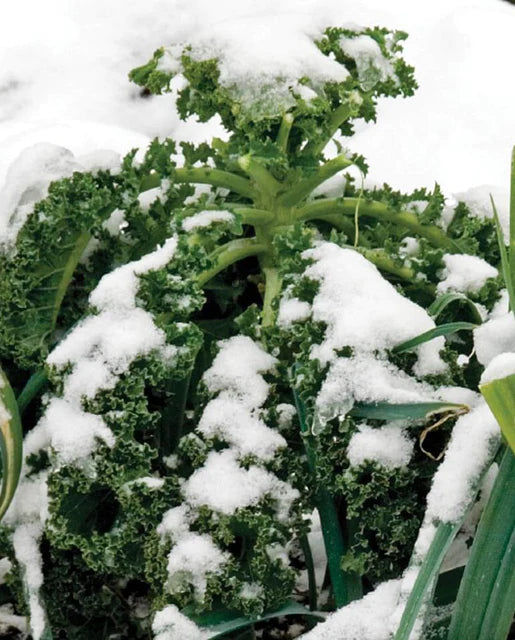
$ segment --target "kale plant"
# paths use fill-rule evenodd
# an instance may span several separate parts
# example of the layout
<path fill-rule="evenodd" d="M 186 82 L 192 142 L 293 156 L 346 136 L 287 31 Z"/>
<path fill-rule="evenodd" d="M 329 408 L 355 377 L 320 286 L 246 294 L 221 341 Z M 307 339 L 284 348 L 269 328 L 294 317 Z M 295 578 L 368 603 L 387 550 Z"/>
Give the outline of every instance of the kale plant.
<path fill-rule="evenodd" d="M 424 556 L 419 532 L 448 521 L 456 534 L 498 444 L 497 426 L 475 393 L 486 361 L 471 334 L 501 299 L 500 257 L 493 219 L 477 216 L 463 202 L 450 211 L 439 188 L 403 194 L 388 187 L 365 189 L 366 162 L 342 147 L 357 120 L 374 121 L 379 96 L 411 96 L 416 87 L 412 68 L 400 57 L 405 34 L 384 29 L 328 28 L 312 43 L 313 61 L 304 75 L 265 75 L 254 69 L 244 81 L 230 75 L 222 51 L 185 44 L 159 49 L 150 61 L 129 74 L 145 94 L 173 91 L 180 117 L 218 118 L 228 135 L 199 144 L 155 139 L 141 159 L 134 150 L 118 164 L 103 154 L 86 163 L 51 145 L 35 148 L 11 170 L 24 178 L 4 227 L 0 255 L 0 356 L 5 377 L 0 415 L 8 424 L 18 409 L 6 390 L 14 389 L 25 435 L 21 480 L 2 527 L 3 601 L 21 628 L 27 614 L 32 638 L 179 640 L 258 633 L 287 633 L 283 617 L 295 616 L 300 634 L 316 624 L 321 613 L 388 590 L 397 604 L 407 595 L 400 577 Z M 445 476 L 444 451 L 465 419 L 471 430 L 480 421 L 483 452 L 451 497 L 440 501 L 435 473 Z M 327 574 L 317 581 L 312 549 L 324 540 Z M 52 184 L 41 186 L 41 172 L 52 166 Z M 450 465 L 460 464 L 461 448 Z"/>

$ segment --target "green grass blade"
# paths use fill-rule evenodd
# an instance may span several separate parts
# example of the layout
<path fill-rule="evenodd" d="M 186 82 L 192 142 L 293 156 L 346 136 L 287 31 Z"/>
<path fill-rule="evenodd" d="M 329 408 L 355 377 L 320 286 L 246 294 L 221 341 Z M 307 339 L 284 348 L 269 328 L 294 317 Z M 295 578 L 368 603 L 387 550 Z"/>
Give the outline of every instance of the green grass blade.
<path fill-rule="evenodd" d="M 512 256 L 511 245 L 510 248 L 510 257 L 506 249 L 503 231 L 500 222 L 497 210 L 492 196 L 490 195 L 491 202 L 493 210 L 499 248 L 501 259 L 501 266 L 504 280 L 508 293 L 510 304 L 510 308 L 515 315 L 515 284 L 513 280 L 512 271 L 510 267 L 510 259 L 515 260 L 515 251 Z M 510 233 L 513 234 L 513 229 Z"/>
<path fill-rule="evenodd" d="M 514 599 L 513 578 L 507 572 L 513 573 L 513 565 L 508 564 L 513 556 L 513 534 L 515 527 L 515 456 L 508 447 L 503 457 L 491 495 L 481 518 L 458 594 L 449 632 L 448 640 L 506 640 L 511 622 L 515 605 Z"/>
<path fill-rule="evenodd" d="M 468 330 L 470 331 L 477 328 L 477 324 L 466 322 L 454 322 L 440 325 L 415 337 L 395 346 L 392 350 L 393 353 L 402 353 L 413 349 L 421 344 L 425 343 L 437 337 L 450 335 L 462 330 Z"/>
<path fill-rule="evenodd" d="M 212 640 L 223 637 L 230 632 L 249 627 L 257 623 L 275 618 L 291 616 L 305 616 L 318 620 L 322 620 L 324 616 L 319 613 L 311 611 L 298 603 L 290 601 L 280 608 L 272 612 L 265 613 L 259 616 L 253 617 L 242 616 L 238 613 L 223 609 L 216 610 L 199 616 L 190 616 L 197 625 L 208 630 L 215 635 L 209 636 Z"/>
<path fill-rule="evenodd" d="M 451 303 L 456 302 L 466 303 L 470 310 L 476 323 L 481 325 L 482 321 L 481 315 L 476 305 L 468 297 L 461 293 L 454 292 L 450 292 L 437 297 L 428 309 L 428 313 L 435 321 L 439 316 Z"/>
<path fill-rule="evenodd" d="M 23 415 L 26 409 L 35 397 L 44 389 L 48 382 L 48 379 L 44 370 L 43 369 L 34 373 L 29 379 L 17 398 L 17 404 L 20 415 Z"/>
<path fill-rule="evenodd" d="M 480 390 L 487 402 L 498 423 L 505 438 L 513 452 L 515 452 L 515 373 L 504 378 L 494 380 L 490 382 L 480 386 Z"/>
<path fill-rule="evenodd" d="M 466 405 L 436 401 L 430 402 L 395 404 L 382 403 L 368 404 L 357 403 L 348 414 L 354 417 L 382 420 L 423 419 L 439 416 L 443 417 L 444 414 L 452 414 L 459 415 L 469 410 Z"/>
<path fill-rule="evenodd" d="M 431 594 L 441 565 L 448 549 L 455 537 L 461 525 L 461 521 L 455 524 L 445 523 L 439 524 L 432 542 L 421 566 L 414 585 L 407 602 L 397 631 L 393 640 L 409 640 L 412 631 L 421 609 Z"/>
<path fill-rule="evenodd" d="M 2 465 L 2 485 L 0 493 L 0 520 L 7 510 L 13 498 L 19 479 L 22 463 L 22 443 L 23 437 L 20 417 L 15 397 L 12 389 L 7 378 L 0 368 L 0 445 Z"/>

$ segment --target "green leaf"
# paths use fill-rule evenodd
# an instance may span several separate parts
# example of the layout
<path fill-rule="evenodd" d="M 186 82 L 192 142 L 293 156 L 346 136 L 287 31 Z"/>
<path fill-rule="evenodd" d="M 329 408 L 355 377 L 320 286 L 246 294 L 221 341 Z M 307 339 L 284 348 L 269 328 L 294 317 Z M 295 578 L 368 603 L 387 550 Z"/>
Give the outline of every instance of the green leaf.
<path fill-rule="evenodd" d="M 448 640 L 462 640 L 470 638 L 476 640 L 507 640 L 515 608 L 515 576 L 514 565 L 515 525 L 515 457 L 512 451 L 508 448 L 505 453 L 491 494 L 480 521 L 458 594 L 449 632 Z"/>
<path fill-rule="evenodd" d="M 320 517 L 322 532 L 327 556 L 329 573 L 335 602 L 337 607 L 339 608 L 362 596 L 362 590 L 361 579 L 357 576 L 342 570 L 341 561 L 347 550 L 333 496 L 323 485 L 318 487 L 315 498 L 315 504 Z M 310 470 L 314 479 L 317 469 L 317 440 L 310 432 L 308 425 L 306 408 L 295 388 L 292 390 L 299 420 L 301 432 Z"/>
<path fill-rule="evenodd" d="M 241 616 L 238 612 L 222 609 L 217 610 L 198 616 L 191 616 L 196 624 L 207 629 L 215 634 L 211 638 L 220 638 L 229 632 L 244 628 L 260 622 L 275 618 L 297 615 L 310 617 L 319 620 L 325 619 L 322 613 L 310 611 L 305 607 L 291 600 L 279 609 L 254 617 Z"/>
<path fill-rule="evenodd" d="M 22 428 L 17 403 L 12 389 L 7 378 L 0 368 L 0 445 L 2 464 L 2 485 L 0 493 L 0 520 L 7 510 L 14 496 L 19 479 L 22 463 Z"/>
<path fill-rule="evenodd" d="M 393 353 L 401 353 L 412 350 L 414 348 L 437 337 L 450 335 L 462 330 L 474 330 L 478 325 L 468 322 L 453 322 L 451 323 L 443 324 L 436 327 L 419 335 L 396 346 L 392 350 Z"/>
<path fill-rule="evenodd" d="M 502 432 L 511 449 L 515 452 L 515 373 L 504 378 L 495 380 L 480 386 L 480 391 L 485 398 L 491 410 L 499 424 Z"/>
<path fill-rule="evenodd" d="M 501 258 L 501 264 L 503 277 L 508 293 L 510 304 L 510 308 L 515 315 L 515 285 L 512 278 L 512 273 L 510 267 L 510 260 L 512 257 L 511 250 L 509 257 L 505 244 L 503 232 L 496 207 L 492 196 L 490 195 L 491 202 L 493 209 L 494 217 L 496 228 L 497 236 Z"/>
<path fill-rule="evenodd" d="M 455 524 L 443 523 L 439 524 L 429 549 L 420 568 L 414 585 L 407 602 L 397 631 L 393 640 L 409 640 L 411 632 L 423 605 L 428 600 L 428 595 L 432 590 L 442 562 L 449 547 L 461 526 L 461 521 Z"/>
<path fill-rule="evenodd" d="M 435 321 L 447 306 L 456 301 L 466 303 L 471 311 L 477 324 L 482 324 L 482 318 L 476 305 L 468 297 L 461 293 L 455 292 L 450 292 L 440 296 L 432 303 L 428 309 L 429 314 Z"/>
<path fill-rule="evenodd" d="M 466 405 L 452 403 L 440 402 L 433 402 L 410 403 L 398 404 L 381 403 L 369 404 L 356 404 L 348 414 L 354 417 L 382 420 L 390 420 L 411 419 L 416 420 L 425 419 L 442 414 L 454 414 L 457 416 L 469 410 Z"/>

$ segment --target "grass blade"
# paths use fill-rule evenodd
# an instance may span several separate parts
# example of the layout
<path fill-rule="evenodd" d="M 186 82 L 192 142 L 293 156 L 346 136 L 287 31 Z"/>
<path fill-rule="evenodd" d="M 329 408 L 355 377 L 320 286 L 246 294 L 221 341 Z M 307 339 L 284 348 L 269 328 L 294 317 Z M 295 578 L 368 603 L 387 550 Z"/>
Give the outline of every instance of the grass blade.
<path fill-rule="evenodd" d="M 458 594 L 449 632 L 448 640 L 505 640 L 508 634 L 515 606 L 515 591 L 513 587 L 513 565 L 509 562 L 513 557 L 513 538 L 515 526 L 515 457 L 510 448 L 506 449 L 491 495 L 481 518 Z"/>
<path fill-rule="evenodd" d="M 2 465 L 2 485 L 0 493 L 0 520 L 7 510 L 13 498 L 19 479 L 22 463 L 22 443 L 23 437 L 20 417 L 15 397 L 12 389 L 7 378 L 0 368 L 0 445 Z"/>
<path fill-rule="evenodd" d="M 210 636 L 211 640 L 225 636 L 229 632 L 249 627 L 257 623 L 271 619 L 280 617 L 293 616 L 304 616 L 320 620 L 324 618 L 323 615 L 309 610 L 305 607 L 294 601 L 290 601 L 277 610 L 254 617 L 248 617 L 242 616 L 238 613 L 223 609 L 216 610 L 200 616 L 190 616 L 193 621 L 198 625 L 212 632 L 215 635 Z"/>
<path fill-rule="evenodd" d="M 513 452 L 515 452 L 515 373 L 504 378 L 494 380 L 490 382 L 480 386 L 480 390 L 487 402 L 498 423 L 505 438 Z"/>
<path fill-rule="evenodd" d="M 435 320 L 451 303 L 456 302 L 466 303 L 470 310 L 476 323 L 481 325 L 482 319 L 477 306 L 468 297 L 461 293 L 453 292 L 449 292 L 435 299 L 428 309 L 429 315 Z"/>
<path fill-rule="evenodd" d="M 455 322 L 451 323 L 443 324 L 406 341 L 396 346 L 392 350 L 393 353 L 401 353 L 412 350 L 414 348 L 437 337 L 450 335 L 462 330 L 472 330 L 477 328 L 477 324 L 466 322 Z"/>
<path fill-rule="evenodd" d="M 469 408 L 465 405 L 445 402 L 430 402 L 395 404 L 384 403 L 366 404 L 357 403 L 348 414 L 354 417 L 382 420 L 423 419 L 439 416 L 444 417 L 445 414 L 455 415 L 457 416 L 467 412 Z"/>
<path fill-rule="evenodd" d="M 446 553 L 461 525 L 461 521 L 455 524 L 447 523 L 439 523 L 436 532 L 429 549 L 421 565 L 414 585 L 407 602 L 397 631 L 393 640 L 409 640 L 412 631 L 420 611 L 432 591 L 442 563 Z"/>
<path fill-rule="evenodd" d="M 503 231 L 500 222 L 497 210 L 492 196 L 490 195 L 491 202 L 493 210 L 499 248 L 501 259 L 501 266 L 504 280 L 508 293 L 510 304 L 510 308 L 515 315 L 515 292 L 512 271 L 510 267 L 510 260 L 515 261 L 515 247 L 513 253 L 510 245 L 510 256 L 506 249 Z M 515 232 L 513 229 L 510 231 L 512 236 Z"/>

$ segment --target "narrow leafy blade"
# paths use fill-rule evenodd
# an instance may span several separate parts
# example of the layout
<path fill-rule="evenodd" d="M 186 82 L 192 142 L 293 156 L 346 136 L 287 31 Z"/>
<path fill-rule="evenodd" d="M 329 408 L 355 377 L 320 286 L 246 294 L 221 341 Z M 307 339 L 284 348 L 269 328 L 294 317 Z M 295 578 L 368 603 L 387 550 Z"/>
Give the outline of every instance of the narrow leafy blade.
<path fill-rule="evenodd" d="M 490 408 L 501 428 L 503 434 L 513 452 L 515 453 L 515 373 L 504 378 L 495 380 L 480 387 L 481 392 L 485 398 Z"/>
<path fill-rule="evenodd" d="M 481 316 L 477 307 L 468 297 L 461 293 L 454 292 L 450 292 L 440 296 L 432 303 L 428 309 L 428 312 L 431 317 L 436 320 L 443 311 L 453 302 L 459 302 L 466 303 L 472 313 L 474 320 L 477 324 L 481 324 L 482 320 Z"/>
<path fill-rule="evenodd" d="M 505 452 L 491 495 L 481 518 L 458 594 L 449 632 L 448 640 L 462 640 L 467 637 L 479 640 L 506 640 L 512 620 L 515 603 L 515 593 L 513 589 L 501 589 L 496 585 L 509 587 L 513 584 L 512 579 L 513 567 L 510 563 L 515 525 L 515 456 L 509 447 Z"/>
<path fill-rule="evenodd" d="M 20 474 L 22 462 L 22 428 L 18 408 L 14 394 L 7 378 L 0 368 L 0 445 L 2 465 L 2 487 L 0 493 L 0 520 L 3 516 L 11 503 L 17 486 Z"/>
<path fill-rule="evenodd" d="M 393 348 L 393 353 L 401 353 L 412 350 L 416 347 L 437 337 L 450 335 L 462 330 L 472 330 L 476 328 L 476 324 L 468 322 L 454 322 L 440 325 L 398 345 Z"/>
<path fill-rule="evenodd" d="M 497 210 L 492 196 L 490 196 L 493 210 L 499 248 L 501 259 L 501 264 L 503 277 L 508 293 L 510 304 L 510 308 L 515 314 L 515 285 L 513 281 L 512 274 L 510 267 L 510 260 L 512 257 L 511 246 L 510 249 L 510 258 L 506 249 L 503 231 L 500 222 Z M 515 257 L 515 251 L 512 256 Z M 512 229 L 511 233 L 514 233 Z"/>
<path fill-rule="evenodd" d="M 396 404 L 383 403 L 369 404 L 356 404 L 348 414 L 354 417 L 382 420 L 417 419 L 422 419 L 441 414 L 447 413 L 459 415 L 468 411 L 467 405 L 434 401 L 436 402 L 431 402 Z"/>
<path fill-rule="evenodd" d="M 242 616 L 238 613 L 227 610 L 218 610 L 196 617 L 192 617 L 196 624 L 207 629 L 214 634 L 210 639 L 220 638 L 229 632 L 248 627 L 259 622 L 275 618 L 290 616 L 295 615 L 307 616 L 318 620 L 323 619 L 323 614 L 311 611 L 296 602 L 290 601 L 279 609 L 272 612 L 265 613 L 260 616 L 252 617 L 248 617 Z"/>
<path fill-rule="evenodd" d="M 397 631 L 393 640 L 409 640 L 415 623 L 422 607 L 432 589 L 440 568 L 442 562 L 449 547 L 457 533 L 461 524 L 440 523 L 436 531 L 435 535 L 425 558 L 420 568 L 414 585 L 407 602 Z"/>

